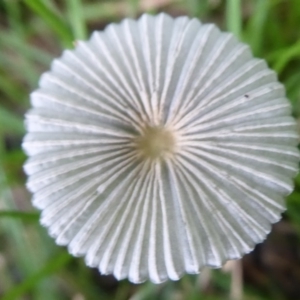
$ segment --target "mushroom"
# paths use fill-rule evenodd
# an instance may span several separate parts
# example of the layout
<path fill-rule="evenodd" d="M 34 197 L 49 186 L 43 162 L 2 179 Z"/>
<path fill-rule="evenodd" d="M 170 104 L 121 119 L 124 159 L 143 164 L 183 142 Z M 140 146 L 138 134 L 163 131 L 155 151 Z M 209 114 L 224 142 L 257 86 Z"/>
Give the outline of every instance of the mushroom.
<path fill-rule="evenodd" d="M 127 278 L 136 284 L 148 279 L 157 284 L 169 279 L 177 280 L 185 273 L 198 274 L 204 266 L 219 268 L 226 260 L 239 259 L 264 240 L 271 229 L 271 224 L 277 222 L 285 208 L 284 197 L 293 191 L 293 177 L 298 173 L 299 153 L 297 149 L 298 138 L 295 121 L 291 115 L 291 107 L 285 96 L 284 88 L 277 80 L 276 74 L 268 68 L 264 60 L 253 58 L 248 46 L 237 41 L 233 34 L 220 32 L 217 26 L 201 24 L 198 20 L 185 17 L 173 18 L 165 14 L 154 16 L 144 14 L 138 20 L 126 19 L 121 24 L 111 24 L 103 31 L 95 31 L 89 41 L 78 41 L 74 50 L 65 50 L 60 58 L 54 60 L 50 70 L 41 76 L 38 89 L 31 94 L 32 109 L 26 115 L 27 132 L 23 146 L 29 158 L 25 165 L 28 180 L 27 185 L 33 196 L 32 202 L 41 212 L 41 224 L 46 226 L 58 245 L 67 245 L 69 252 L 75 256 L 84 256 L 87 266 L 98 267 L 102 274 L 113 274 L 118 279 Z"/>

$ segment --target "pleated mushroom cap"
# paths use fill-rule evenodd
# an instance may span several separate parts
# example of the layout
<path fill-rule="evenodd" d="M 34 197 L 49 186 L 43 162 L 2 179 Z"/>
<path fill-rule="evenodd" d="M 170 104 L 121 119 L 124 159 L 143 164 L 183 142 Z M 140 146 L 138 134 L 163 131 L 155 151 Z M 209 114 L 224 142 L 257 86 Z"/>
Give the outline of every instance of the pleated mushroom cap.
<path fill-rule="evenodd" d="M 102 274 L 114 274 L 117 279 L 129 278 L 134 284 L 150 279 L 157 284 L 168 279 L 177 280 L 185 273 L 199 273 L 204 266 L 219 267 L 227 260 L 239 258 L 265 239 L 273 223 L 278 221 L 285 208 L 284 197 L 293 190 L 293 178 L 298 170 L 299 154 L 296 147 L 298 140 L 295 121 L 291 116 L 291 108 L 282 86 L 263 60 L 253 58 L 248 46 L 237 41 L 232 34 L 220 32 L 214 25 L 203 25 L 197 20 L 186 17 L 172 18 L 164 13 L 153 17 L 145 14 L 138 20 L 125 19 L 122 23 L 109 25 L 103 32 L 95 31 L 88 42 L 78 42 L 75 50 L 66 50 L 60 58 L 54 60 L 50 71 L 42 75 L 38 89 L 31 94 L 32 109 L 26 115 L 27 134 L 22 145 L 29 157 L 25 167 L 28 178 L 27 186 L 33 194 L 33 204 L 42 211 L 41 222 L 60 245 L 68 245 L 69 252 L 76 256 L 85 256 L 87 266 L 98 267 Z"/>

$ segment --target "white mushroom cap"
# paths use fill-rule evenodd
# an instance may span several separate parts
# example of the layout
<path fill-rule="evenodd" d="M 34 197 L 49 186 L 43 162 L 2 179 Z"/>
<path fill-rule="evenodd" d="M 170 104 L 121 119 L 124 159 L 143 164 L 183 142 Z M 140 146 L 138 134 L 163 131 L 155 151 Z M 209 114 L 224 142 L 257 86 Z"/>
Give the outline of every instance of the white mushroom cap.
<path fill-rule="evenodd" d="M 138 21 L 126 19 L 120 24 L 109 25 L 103 32 L 94 32 L 89 42 L 77 42 L 76 49 L 64 51 L 62 57 L 54 60 L 50 71 L 42 75 L 39 89 L 31 94 L 32 109 L 26 115 L 27 133 L 23 145 L 29 159 L 24 168 L 29 177 L 27 185 L 33 196 L 33 204 L 42 211 L 41 222 L 60 245 L 66 245 L 74 256 L 85 256 L 87 265 L 99 268 L 100 272 L 106 274 L 112 273 L 119 279 L 128 277 L 130 281 L 137 283 L 148 280 L 159 283 L 168 279 L 177 280 L 185 273 L 198 273 L 204 266 L 219 267 L 227 260 L 239 258 L 265 239 L 273 223 L 278 221 L 285 208 L 284 199 L 293 189 L 293 178 L 298 170 L 299 154 L 296 147 L 298 140 L 295 121 L 291 116 L 291 108 L 282 86 L 263 60 L 253 58 L 248 46 L 237 41 L 232 34 L 220 32 L 214 25 L 203 25 L 198 20 L 185 17 L 173 18 L 165 14 L 154 16 L 145 14 Z"/>

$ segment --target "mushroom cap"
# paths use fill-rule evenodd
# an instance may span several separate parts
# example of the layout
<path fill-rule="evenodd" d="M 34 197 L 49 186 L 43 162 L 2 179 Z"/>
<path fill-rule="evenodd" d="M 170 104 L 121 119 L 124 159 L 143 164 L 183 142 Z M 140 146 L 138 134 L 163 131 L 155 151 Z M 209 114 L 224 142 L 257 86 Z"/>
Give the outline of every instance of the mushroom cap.
<path fill-rule="evenodd" d="M 154 16 L 145 14 L 138 20 L 125 19 L 121 24 L 111 24 L 103 31 L 95 31 L 88 42 L 77 42 L 75 50 L 66 50 L 60 58 L 54 60 L 50 70 L 41 76 L 38 89 L 31 94 L 32 109 L 26 115 L 27 133 L 22 144 L 29 158 L 25 165 L 28 189 L 33 193 L 32 203 L 42 211 L 41 222 L 60 245 L 68 245 L 68 249 L 74 256 L 85 256 L 87 266 L 98 267 L 102 274 L 114 274 L 117 279 L 129 278 L 134 284 L 150 279 L 157 284 L 168 279 L 177 280 L 185 273 L 199 273 L 204 266 L 218 268 L 227 260 L 238 259 L 267 237 L 272 223 L 277 222 L 285 208 L 284 197 L 293 191 L 293 178 L 298 171 L 299 153 L 297 149 L 298 137 L 290 105 L 285 96 L 284 88 L 277 80 L 276 74 L 260 59 L 253 58 L 248 46 L 237 41 L 231 33 L 221 33 L 215 25 L 202 25 L 198 20 L 185 17 L 173 18 L 165 14 Z"/>

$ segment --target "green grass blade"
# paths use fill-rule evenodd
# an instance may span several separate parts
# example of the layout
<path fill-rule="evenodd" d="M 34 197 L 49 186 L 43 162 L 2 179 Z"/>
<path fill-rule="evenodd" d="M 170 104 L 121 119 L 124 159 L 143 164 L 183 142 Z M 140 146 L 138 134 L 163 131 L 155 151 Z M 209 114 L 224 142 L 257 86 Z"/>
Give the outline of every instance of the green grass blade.
<path fill-rule="evenodd" d="M 62 18 L 49 8 L 40 0 L 24 0 L 24 1 L 28 6 L 30 8 L 44 20 L 48 25 L 60 38 L 64 45 L 64 46 L 68 47 L 72 47 L 74 38 L 69 28 Z"/>
<path fill-rule="evenodd" d="M 283 70 L 291 60 L 295 59 L 300 57 L 300 39 L 298 42 L 282 51 L 278 52 L 277 56 L 277 60 L 273 68 L 279 73 L 281 73 Z"/>
<path fill-rule="evenodd" d="M 0 106 L 0 133 L 5 133 L 10 132 L 19 134 L 23 134 L 24 133 L 24 129 L 23 120 L 14 115 L 12 112 Z"/>
<path fill-rule="evenodd" d="M 200 17 L 200 18 L 205 16 L 208 14 L 209 8 L 208 1 L 206 0 L 200 0 L 202 1 L 196 0 L 187 0 L 186 3 L 188 12 L 190 16 L 195 17 Z"/>
<path fill-rule="evenodd" d="M 241 7 L 241 1 L 239 0 L 227 0 L 226 5 L 226 20 L 227 30 L 228 30 L 234 34 L 238 39 L 241 39 L 242 24 Z"/>
<path fill-rule="evenodd" d="M 22 84 L 26 83 L 31 89 L 36 87 L 40 73 L 33 63 L 25 57 L 18 55 L 20 56 L 11 55 L 11 53 L 0 52 L 0 68 L 2 68 L 4 73 L 6 72 L 15 78 L 16 82 L 19 79 Z"/>
<path fill-rule="evenodd" d="M 20 219 L 24 221 L 38 221 L 39 217 L 39 213 L 34 212 L 30 212 L 12 211 L 7 211 L 9 210 L 1 211 L 0 209 L 0 218 L 13 218 Z"/>
<path fill-rule="evenodd" d="M 249 21 L 245 34 L 244 39 L 251 47 L 254 54 L 254 55 L 259 56 L 262 54 L 262 50 L 264 33 L 265 27 L 267 23 L 266 21 L 269 13 L 270 5 L 270 1 L 266 0 L 257 0 L 256 3 L 253 13 Z"/>
<path fill-rule="evenodd" d="M 26 103 L 25 99 L 27 99 L 26 90 L 21 84 L 17 83 L 15 79 L 14 78 L 10 78 L 9 74 L 3 72 L 3 75 L 0 71 L 0 89 L 3 94 L 6 97 L 13 102 L 18 104 L 20 108 L 21 107 L 26 105 Z M 18 88 L 15 87 L 18 86 Z"/>
<path fill-rule="evenodd" d="M 133 18 L 136 18 L 138 13 L 140 1 L 138 0 L 127 0 L 128 4 L 129 12 L 129 16 Z"/>
<path fill-rule="evenodd" d="M 68 13 L 71 26 L 75 39 L 82 40 L 86 40 L 87 38 L 87 29 L 83 13 L 82 3 L 81 0 L 68 0 L 67 3 L 68 9 Z"/>
<path fill-rule="evenodd" d="M 285 86 L 287 95 L 293 106 L 295 108 L 296 105 L 299 105 L 300 88 L 299 81 L 300 83 L 300 72 L 298 72 L 293 74 L 292 74 L 283 82 Z M 300 178 L 299 181 L 300 183 Z"/>
<path fill-rule="evenodd" d="M 119 14 L 119 12 L 124 10 L 124 6 L 123 3 L 105 2 L 90 2 L 92 3 L 87 3 L 83 6 L 83 10 L 82 12 L 84 19 L 90 22 L 96 22 L 100 20 L 105 23 L 105 22 L 109 22 L 116 21 L 120 19 Z"/>
<path fill-rule="evenodd" d="M 20 299 L 20 296 L 29 291 L 42 280 L 50 276 L 55 273 L 56 273 L 61 269 L 70 261 L 72 257 L 66 252 L 64 252 L 59 254 L 55 257 L 47 262 L 44 267 L 34 274 L 30 276 L 26 279 L 20 284 L 16 286 L 6 293 L 2 298 L 2 300 L 9 300 Z"/>
<path fill-rule="evenodd" d="M 23 36 L 24 34 L 24 28 L 23 23 L 21 17 L 21 12 L 19 0 L 4 0 L 3 3 L 6 11 L 9 24 L 11 29 L 20 36 Z"/>
<path fill-rule="evenodd" d="M 0 218 L 1 224 L 1 234 L 5 236 L 3 247 L 6 249 L 6 254 L 12 258 L 12 267 L 16 266 L 20 275 L 20 279 L 28 278 L 36 274 L 49 258 L 53 252 L 53 243 L 40 240 L 41 234 L 32 234 L 33 232 L 37 233 L 37 229 L 41 226 L 25 226 L 21 219 L 4 218 Z M 1 157 L 3 157 L 4 145 L 0 140 L 0 196 L 2 209 L 14 211 L 18 209 L 11 188 L 8 184 L 7 177 L 1 164 Z M 57 290 L 52 278 L 45 278 L 45 280 L 31 289 L 32 295 L 32 300 L 36 300 L 43 299 L 47 300 L 54 299 L 58 299 L 55 295 Z M 10 270 L 7 275 L 11 277 L 14 282 L 16 281 Z M 53 297 L 49 299 L 48 295 Z M 47 251 L 52 251 L 51 254 Z M 12 291 L 8 289 L 5 291 Z"/>
<path fill-rule="evenodd" d="M 53 58 L 53 56 L 44 50 L 39 49 L 39 48 L 28 43 L 23 43 L 25 42 L 13 33 L 15 32 L 7 31 L 8 32 L 2 31 L 4 32 L 0 32 L 0 45 L 2 49 L 6 48 L 10 50 L 10 51 L 14 51 L 31 60 L 48 66 Z"/>

